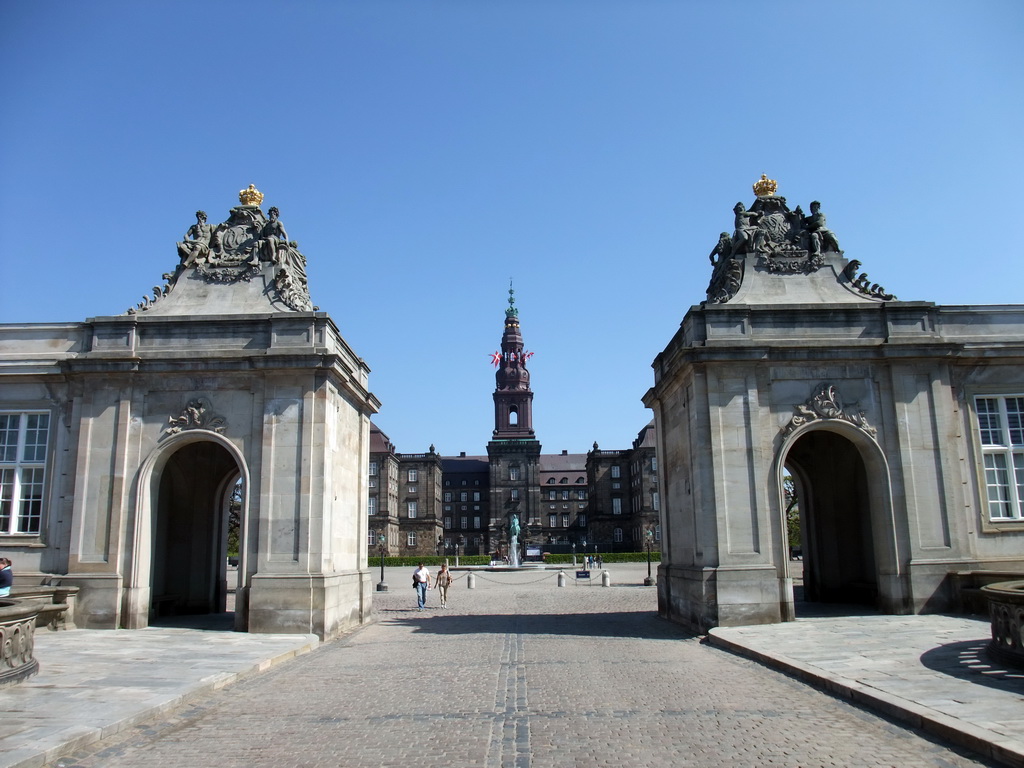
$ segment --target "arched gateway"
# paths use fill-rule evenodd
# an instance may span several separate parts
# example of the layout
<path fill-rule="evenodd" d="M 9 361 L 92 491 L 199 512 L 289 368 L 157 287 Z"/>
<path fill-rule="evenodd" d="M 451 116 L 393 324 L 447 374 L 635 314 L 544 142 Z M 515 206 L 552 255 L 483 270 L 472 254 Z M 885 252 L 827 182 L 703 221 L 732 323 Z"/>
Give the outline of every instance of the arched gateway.
<path fill-rule="evenodd" d="M 153 619 L 168 616 L 220 613 L 227 611 L 227 590 L 235 592 L 234 629 L 247 631 L 247 602 L 249 582 L 241 556 L 234 583 L 229 583 L 227 563 L 229 522 L 233 504 L 237 505 L 239 554 L 244 554 L 250 508 L 245 490 L 249 487 L 249 474 L 243 457 L 232 443 L 215 432 L 199 429 L 170 437 L 140 468 L 135 537 L 138 544 L 133 551 L 127 615 L 131 626 L 144 626 Z"/>
<path fill-rule="evenodd" d="M 1024 487 L 1012 480 L 1011 463 L 1024 477 L 1024 368 L 1024 306 L 940 307 L 930 303 L 899 301 L 860 272 L 860 262 L 847 260 L 816 201 L 808 214 L 790 209 L 772 181 L 762 177 L 749 210 L 737 203 L 734 234 L 722 233 L 710 256 L 713 268 L 706 301 L 688 311 L 672 341 L 654 361 L 655 383 L 643 400 L 654 411 L 662 489 L 663 545 L 658 587 L 660 613 L 694 629 L 791 620 L 796 614 L 783 482 L 791 475 L 799 501 L 805 597 L 815 600 L 866 604 L 894 614 L 953 607 L 956 571 L 1024 569 Z"/>
<path fill-rule="evenodd" d="M 263 214 L 262 195 L 250 185 L 222 223 L 211 225 L 201 210 L 177 249 L 177 262 L 151 296 L 125 313 L 71 324 L 0 326 L 0 411 L 6 425 L 22 431 L 29 447 L 18 475 L 33 481 L 19 486 L 18 519 L 12 522 L 4 545 L 17 554 L 20 574 L 80 587 L 74 622 L 85 628 L 145 627 L 157 615 L 219 612 L 225 608 L 228 513 L 234 504 L 239 518 L 239 559 L 235 587 L 237 628 L 257 632 L 293 632 L 332 636 L 370 618 L 371 574 L 367 569 L 366 497 L 370 418 L 380 404 L 368 390 L 368 367 L 345 342 L 331 318 L 311 303 L 303 256 L 285 232 L 275 207 Z"/>

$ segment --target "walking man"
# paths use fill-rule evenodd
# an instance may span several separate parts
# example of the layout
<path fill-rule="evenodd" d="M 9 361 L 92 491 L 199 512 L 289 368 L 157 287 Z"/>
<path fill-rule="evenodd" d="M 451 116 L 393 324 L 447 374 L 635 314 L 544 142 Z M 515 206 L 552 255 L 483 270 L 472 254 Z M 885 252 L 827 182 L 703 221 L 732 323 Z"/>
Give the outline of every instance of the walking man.
<path fill-rule="evenodd" d="M 417 569 L 413 575 L 413 582 L 417 592 L 418 609 L 423 610 L 425 607 L 426 593 L 430 586 L 431 578 L 429 571 L 423 563 L 419 563 Z"/>

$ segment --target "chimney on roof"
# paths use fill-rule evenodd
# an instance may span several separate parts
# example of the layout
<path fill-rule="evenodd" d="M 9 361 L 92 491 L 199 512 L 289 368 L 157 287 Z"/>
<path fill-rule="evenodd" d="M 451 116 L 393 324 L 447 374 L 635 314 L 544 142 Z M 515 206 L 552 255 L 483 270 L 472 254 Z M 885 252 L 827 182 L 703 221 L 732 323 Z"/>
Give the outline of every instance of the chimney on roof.
<path fill-rule="evenodd" d="M 561 453 L 561 455 L 567 455 L 567 450 L 563 449 Z"/>
<path fill-rule="evenodd" d="M 460 457 L 465 457 L 466 455 L 465 451 L 461 451 L 460 453 Z"/>

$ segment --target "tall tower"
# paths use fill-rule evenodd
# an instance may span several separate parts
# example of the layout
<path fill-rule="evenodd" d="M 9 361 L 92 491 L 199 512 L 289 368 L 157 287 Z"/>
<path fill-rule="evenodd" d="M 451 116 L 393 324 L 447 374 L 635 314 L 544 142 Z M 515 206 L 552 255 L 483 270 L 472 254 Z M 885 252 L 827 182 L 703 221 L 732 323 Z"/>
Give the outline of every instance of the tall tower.
<path fill-rule="evenodd" d="M 541 446 L 535 435 L 532 422 L 532 406 L 533 396 L 527 362 L 533 354 L 525 351 L 519 323 L 518 310 L 515 306 L 514 291 L 510 286 L 500 351 L 491 356 L 496 369 L 496 386 L 493 396 L 495 411 L 495 427 L 487 447 L 490 466 L 490 500 L 491 520 L 489 534 L 491 552 L 501 548 L 507 555 L 508 529 L 513 515 L 517 515 L 522 530 L 520 541 L 524 544 L 529 543 L 531 530 L 540 530 L 540 512 L 539 460 Z"/>

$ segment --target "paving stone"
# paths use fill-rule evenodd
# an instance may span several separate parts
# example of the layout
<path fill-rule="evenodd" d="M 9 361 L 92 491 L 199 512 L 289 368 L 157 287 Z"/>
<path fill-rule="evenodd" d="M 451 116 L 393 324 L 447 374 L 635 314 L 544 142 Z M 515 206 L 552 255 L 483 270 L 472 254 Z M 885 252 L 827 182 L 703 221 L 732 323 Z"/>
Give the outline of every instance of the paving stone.
<path fill-rule="evenodd" d="M 923 733 L 915 732 L 748 659 L 724 651 L 655 616 L 655 589 L 639 587 L 647 567 L 612 566 L 613 587 L 555 586 L 555 572 L 480 573 L 476 589 L 467 590 L 464 573 L 451 590 L 448 610 L 438 609 L 432 592 L 425 611 L 416 610 L 413 589 L 375 594 L 378 622 L 258 674 L 238 674 L 238 679 L 213 691 L 198 685 L 164 692 L 180 701 L 147 719 L 129 722 L 108 738 L 47 755 L 51 768 L 147 768 L 164 763 L 195 766 L 300 768 L 353 766 L 523 768 L 564 768 L 716 766 L 965 766 L 989 764 Z M 125 687 L 161 688 L 158 677 L 189 656 L 192 631 L 167 639 L 182 646 L 170 659 L 130 642 L 119 647 L 124 655 L 134 649 L 145 670 L 104 668 L 96 674 Z M 804 645 L 821 649 L 819 636 L 803 637 L 789 625 L 778 625 L 785 636 L 774 641 L 744 627 L 743 643 L 781 643 L 790 654 Z M 205 660 L 211 670 L 230 658 L 230 645 L 215 646 Z M 45 637 L 38 646 L 44 666 L 52 648 Z M 0 735 L 0 748 L 17 744 L 18 734 Z M 903 654 L 903 629 L 888 642 Z M 863 627 L 880 625 L 871 620 L 857 632 L 862 639 L 878 637 Z M 388 574 L 390 584 L 402 584 L 403 570 Z M 975 685 L 961 677 L 945 675 L 961 687 Z M 262 636 L 234 635 L 244 645 Z M 1020 705 L 1005 716 L 1020 719 L 1024 710 Z M 944 642 L 961 642 L 957 633 L 943 637 Z M 92 701 L 94 718 L 105 705 Z M 98 650 L 92 664 L 106 664 Z"/>

